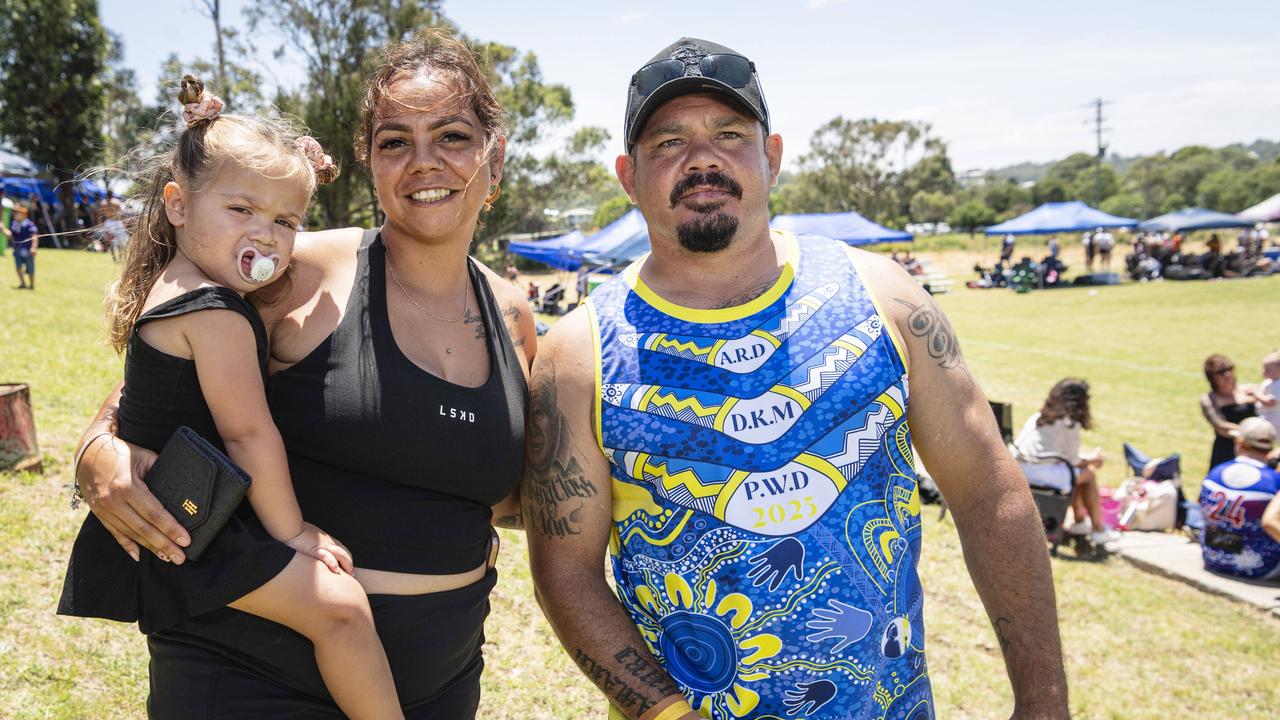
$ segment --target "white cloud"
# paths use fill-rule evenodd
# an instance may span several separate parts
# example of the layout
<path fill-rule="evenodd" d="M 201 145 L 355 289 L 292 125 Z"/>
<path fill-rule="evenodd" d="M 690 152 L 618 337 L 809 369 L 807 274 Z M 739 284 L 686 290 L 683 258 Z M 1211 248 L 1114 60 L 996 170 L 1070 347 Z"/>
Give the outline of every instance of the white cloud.
<path fill-rule="evenodd" d="M 630 24 L 647 18 L 650 14 L 646 11 L 636 11 L 634 12 L 629 12 L 622 15 L 617 19 L 617 24 Z"/>
<path fill-rule="evenodd" d="M 808 9 L 813 10 L 832 5 L 847 4 L 850 0 L 808 0 L 806 4 Z"/>

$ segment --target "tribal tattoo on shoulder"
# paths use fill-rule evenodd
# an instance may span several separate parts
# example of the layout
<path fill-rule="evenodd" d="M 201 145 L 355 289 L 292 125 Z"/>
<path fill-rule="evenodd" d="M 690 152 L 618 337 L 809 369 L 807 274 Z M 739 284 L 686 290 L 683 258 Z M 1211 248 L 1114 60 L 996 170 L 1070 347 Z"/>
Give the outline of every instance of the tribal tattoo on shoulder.
<path fill-rule="evenodd" d="M 941 368 L 948 369 L 959 367 L 963 361 L 954 331 L 946 316 L 932 302 L 922 305 L 916 305 L 902 298 L 897 298 L 897 302 L 908 308 L 907 329 L 913 336 L 924 340 L 929 355 Z"/>
<path fill-rule="evenodd" d="M 525 474 L 522 501 L 527 530 L 558 539 L 582 533 L 580 514 L 586 500 L 599 494 L 597 488 L 586 476 L 574 450 L 574 439 L 567 420 L 558 406 L 554 363 L 547 361 L 533 377 L 531 392 L 532 400 L 526 440 Z"/>

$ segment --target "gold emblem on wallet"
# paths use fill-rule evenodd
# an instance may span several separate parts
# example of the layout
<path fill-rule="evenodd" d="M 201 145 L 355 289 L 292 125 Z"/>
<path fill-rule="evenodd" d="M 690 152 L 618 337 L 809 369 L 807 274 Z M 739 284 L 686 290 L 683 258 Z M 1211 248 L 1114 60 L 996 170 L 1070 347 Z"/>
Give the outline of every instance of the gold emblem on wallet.
<path fill-rule="evenodd" d="M 190 515 L 193 516 L 197 513 L 198 509 L 197 505 L 193 501 L 189 499 L 185 499 L 182 504 L 182 508 Z"/>

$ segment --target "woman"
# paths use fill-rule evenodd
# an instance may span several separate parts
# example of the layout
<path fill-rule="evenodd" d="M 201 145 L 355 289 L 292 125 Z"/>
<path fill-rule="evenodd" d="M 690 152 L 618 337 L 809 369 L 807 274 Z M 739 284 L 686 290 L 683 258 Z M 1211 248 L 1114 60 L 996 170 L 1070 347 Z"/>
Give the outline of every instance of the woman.
<path fill-rule="evenodd" d="M 1088 384 L 1081 379 L 1067 378 L 1058 382 L 1051 390 L 1040 411 L 1028 418 L 1014 443 L 1017 458 L 1030 484 L 1039 487 L 1047 487 L 1066 492 L 1071 490 L 1070 469 L 1055 458 L 1064 458 L 1075 468 L 1076 478 L 1072 496 L 1073 534 L 1091 533 L 1091 539 L 1096 546 L 1115 539 L 1119 535 L 1104 526 L 1097 484 L 1097 471 L 1104 463 L 1104 456 L 1100 448 L 1082 453 L 1080 449 L 1081 430 L 1091 428 Z M 1051 456 L 1056 459 L 1046 462 Z"/>
<path fill-rule="evenodd" d="M 260 302 L 271 343 L 269 402 L 287 449 L 297 497 L 305 515 L 343 539 L 355 557 L 356 577 L 366 589 L 407 718 L 472 718 L 478 705 L 484 618 L 494 583 L 491 518 L 519 516 L 515 490 L 522 463 L 527 370 L 536 342 L 533 323 L 520 292 L 466 256 L 482 210 L 496 199 L 505 149 L 501 111 L 468 47 L 445 33 L 430 31 L 395 47 L 369 81 L 356 138 L 356 157 L 369 168 L 386 221 L 380 230 L 338 229 L 299 237 L 287 287 Z M 222 718 L 342 717 L 326 693 L 306 640 L 277 624 L 222 609 L 147 637 L 151 658 L 149 712 L 152 718 L 211 716 Z M 136 558 L 139 542 L 177 563 L 183 560 L 179 546 L 159 536 L 182 534 L 166 515 L 148 524 L 158 505 L 128 474 L 138 453 L 107 434 L 113 397 L 88 433 L 77 481 L 95 513 Z"/>
<path fill-rule="evenodd" d="M 1204 361 L 1203 370 L 1210 387 L 1210 391 L 1201 396 L 1200 402 L 1202 414 L 1212 427 L 1215 435 L 1208 469 L 1234 459 L 1234 437 L 1232 433 L 1244 419 L 1256 415 L 1256 403 L 1262 399 L 1255 394 L 1251 388 L 1242 387 L 1237 384 L 1234 364 L 1226 355 L 1212 354 Z"/>

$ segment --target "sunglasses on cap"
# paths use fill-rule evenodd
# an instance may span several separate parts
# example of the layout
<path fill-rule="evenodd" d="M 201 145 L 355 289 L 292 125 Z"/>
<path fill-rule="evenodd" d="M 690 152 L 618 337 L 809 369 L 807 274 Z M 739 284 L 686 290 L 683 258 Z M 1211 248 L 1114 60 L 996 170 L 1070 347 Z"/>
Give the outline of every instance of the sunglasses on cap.
<path fill-rule="evenodd" d="M 755 66 L 753 62 L 742 56 L 734 54 L 710 54 L 702 57 L 697 64 L 701 76 L 719 81 L 735 89 L 746 88 L 755 73 Z M 633 75 L 632 84 L 641 98 L 646 97 L 668 82 L 691 75 L 690 68 L 685 61 L 678 59 L 666 59 L 653 62 L 644 66 Z"/>

